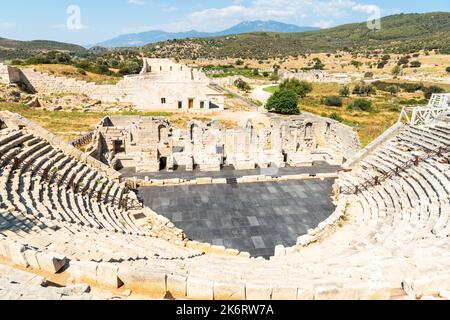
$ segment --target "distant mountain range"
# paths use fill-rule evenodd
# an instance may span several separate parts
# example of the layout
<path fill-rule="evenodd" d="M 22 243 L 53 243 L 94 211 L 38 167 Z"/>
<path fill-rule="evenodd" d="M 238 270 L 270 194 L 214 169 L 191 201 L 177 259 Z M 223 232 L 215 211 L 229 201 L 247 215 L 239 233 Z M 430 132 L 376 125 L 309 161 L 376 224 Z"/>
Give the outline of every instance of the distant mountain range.
<path fill-rule="evenodd" d="M 97 46 L 109 48 L 132 47 L 137 47 L 164 41 L 177 39 L 198 38 L 202 38 L 222 36 L 247 33 L 258 32 L 296 33 L 320 29 L 313 27 L 301 27 L 296 25 L 283 23 L 275 21 L 265 21 L 257 20 L 255 21 L 246 21 L 238 24 L 228 29 L 218 32 L 211 33 L 207 32 L 201 32 L 194 30 L 185 32 L 173 33 L 160 30 L 155 30 L 139 33 L 129 34 L 125 34 L 103 42 L 94 45 L 90 45 L 87 47 L 92 47 Z"/>

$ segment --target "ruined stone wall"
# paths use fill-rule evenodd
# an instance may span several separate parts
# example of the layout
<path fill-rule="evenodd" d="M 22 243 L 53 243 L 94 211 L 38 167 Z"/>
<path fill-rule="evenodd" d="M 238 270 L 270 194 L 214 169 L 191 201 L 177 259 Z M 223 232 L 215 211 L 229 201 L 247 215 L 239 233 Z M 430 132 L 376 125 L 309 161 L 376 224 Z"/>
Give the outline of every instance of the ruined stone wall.
<path fill-rule="evenodd" d="M 281 79 L 297 79 L 301 81 L 315 82 L 320 83 L 332 83 L 347 84 L 352 81 L 352 77 L 346 74 L 332 74 L 325 72 L 317 70 L 306 71 L 300 72 L 293 72 L 286 70 L 281 70 L 279 71 Z M 354 75 L 358 78 L 362 78 L 362 75 Z"/>
<path fill-rule="evenodd" d="M 10 83 L 9 79 L 8 68 L 6 65 L 2 64 L 0 64 L 0 81 L 6 83 Z"/>
<path fill-rule="evenodd" d="M 205 122 L 191 121 L 185 130 L 174 127 L 165 118 L 143 117 L 106 117 L 96 129 L 96 136 L 102 143 L 94 142 L 93 148 L 99 149 L 99 159 L 110 165 L 117 163 L 125 167 L 135 167 L 138 172 L 156 172 L 164 169 L 171 171 L 180 166 L 191 172 L 196 166 L 202 171 L 219 171 L 224 166 L 232 166 L 239 170 L 248 169 L 291 166 L 308 166 L 318 161 L 325 161 L 331 164 L 341 164 L 359 150 L 359 141 L 352 129 L 332 120 L 315 117 L 308 118 L 296 117 L 271 119 L 271 127 L 257 131 L 250 120 L 244 127 L 227 129 L 218 121 Z"/>
<path fill-rule="evenodd" d="M 55 76 L 39 72 L 29 68 L 22 70 L 26 77 L 38 92 L 57 93 L 66 93 L 83 94 L 94 100 L 98 100 L 109 103 L 120 103 L 133 104 L 138 110 L 181 110 L 188 111 L 205 112 L 224 109 L 224 94 L 209 87 L 209 82 L 196 76 L 196 80 L 184 80 L 176 77 L 156 76 L 150 75 L 128 76 L 114 85 L 98 85 L 93 83 L 70 78 Z"/>

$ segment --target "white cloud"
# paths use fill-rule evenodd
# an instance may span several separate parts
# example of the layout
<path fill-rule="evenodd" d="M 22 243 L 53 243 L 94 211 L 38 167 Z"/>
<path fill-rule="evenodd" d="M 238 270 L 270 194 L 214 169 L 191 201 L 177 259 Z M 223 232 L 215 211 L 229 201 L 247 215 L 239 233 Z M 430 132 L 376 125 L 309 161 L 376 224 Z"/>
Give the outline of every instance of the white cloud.
<path fill-rule="evenodd" d="M 265 20 L 282 20 L 301 25 L 305 25 L 301 21 L 309 17 L 314 16 L 319 18 L 324 16 L 329 23 L 330 18 L 341 18 L 349 15 L 353 7 L 358 4 L 352 0 L 253 0 L 249 5 L 242 5 L 243 1 L 234 1 L 232 5 L 219 8 L 210 8 L 194 12 L 188 15 L 184 22 L 166 25 L 166 27 L 170 27 L 175 28 L 183 25 L 189 28 L 195 28 L 201 30 L 209 30 L 213 25 L 215 30 L 219 30 L 245 20 L 254 20 L 258 19 Z"/>
<path fill-rule="evenodd" d="M 128 2 L 127 0 L 128 4 L 137 5 L 144 5 L 148 2 L 141 0 L 128 0 Z"/>
<path fill-rule="evenodd" d="M 367 5 L 359 4 L 352 7 L 353 12 L 354 11 L 361 12 L 369 14 L 373 14 L 375 12 L 379 12 L 380 10 L 380 8 L 378 6 L 374 5 Z"/>
<path fill-rule="evenodd" d="M 349 16 L 354 12 L 366 12 L 376 6 L 359 4 L 356 0 L 253 0 L 249 3 L 242 0 L 233 0 L 231 5 L 223 7 L 214 7 L 195 11 L 189 14 L 182 20 L 158 25 L 143 27 L 129 27 L 124 29 L 130 30 L 141 31 L 153 29 L 161 29 L 174 32 L 184 31 L 194 29 L 201 31 L 219 31 L 246 20 L 276 20 L 296 24 L 301 26 L 306 25 L 311 25 L 311 23 L 304 23 L 305 19 L 318 21 L 313 25 L 323 28 L 327 28 L 333 26 L 336 19 L 341 19 Z M 128 0 L 131 1 L 143 1 L 141 0 Z"/>

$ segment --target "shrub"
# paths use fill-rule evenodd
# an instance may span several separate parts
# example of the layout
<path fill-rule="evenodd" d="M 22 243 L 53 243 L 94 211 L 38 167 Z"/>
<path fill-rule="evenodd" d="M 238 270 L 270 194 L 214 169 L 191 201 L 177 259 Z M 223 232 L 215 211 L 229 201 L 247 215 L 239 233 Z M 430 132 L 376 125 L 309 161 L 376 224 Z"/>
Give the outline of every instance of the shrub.
<path fill-rule="evenodd" d="M 326 106 L 341 107 L 343 103 L 341 97 L 335 96 L 330 96 L 323 99 L 322 103 L 326 105 Z"/>
<path fill-rule="evenodd" d="M 343 122 L 344 120 L 338 113 L 334 112 L 330 114 L 329 118 L 339 122 Z"/>
<path fill-rule="evenodd" d="M 373 85 L 367 84 L 366 84 L 363 82 L 357 84 L 354 89 L 352 93 L 360 96 L 366 95 L 364 96 L 369 96 L 376 93 L 376 89 Z"/>
<path fill-rule="evenodd" d="M 450 66 L 446 68 L 446 72 L 449 73 L 450 73 Z"/>
<path fill-rule="evenodd" d="M 391 70 L 391 74 L 395 77 L 399 76 L 402 70 L 400 66 L 398 65 L 396 66 Z"/>
<path fill-rule="evenodd" d="M 367 72 L 364 74 L 364 78 L 368 79 L 372 79 L 374 75 L 373 72 Z"/>
<path fill-rule="evenodd" d="M 244 63 L 244 61 L 240 59 L 236 60 L 235 64 L 238 66 L 242 66 Z"/>
<path fill-rule="evenodd" d="M 270 80 L 273 81 L 278 81 L 279 79 L 278 71 L 275 72 L 271 74 L 273 75 L 270 76 Z"/>
<path fill-rule="evenodd" d="M 441 88 L 443 87 L 435 86 L 429 86 L 431 87 L 426 87 L 423 89 L 424 95 L 426 99 L 430 99 L 432 95 L 432 94 L 439 93 L 445 93 L 445 89 Z"/>
<path fill-rule="evenodd" d="M 348 86 L 343 86 L 340 90 L 339 92 L 340 96 L 344 97 L 348 97 L 350 94 L 350 90 Z"/>
<path fill-rule="evenodd" d="M 409 62 L 409 58 L 406 56 L 402 57 L 401 57 L 398 62 L 397 65 L 399 66 L 403 65 L 407 65 Z"/>
<path fill-rule="evenodd" d="M 389 61 L 382 61 L 378 63 L 377 66 L 378 69 L 383 69 L 388 62 Z"/>
<path fill-rule="evenodd" d="M 315 58 L 313 59 L 314 65 L 312 68 L 314 70 L 323 70 L 325 66 L 319 58 Z"/>
<path fill-rule="evenodd" d="M 417 61 L 413 61 L 410 63 L 410 67 L 413 68 L 417 68 L 421 67 L 422 63 L 421 65 L 421 62 Z"/>
<path fill-rule="evenodd" d="M 304 98 L 308 93 L 312 92 L 313 88 L 311 84 L 305 81 L 300 81 L 296 79 L 285 79 L 280 85 L 280 90 L 291 90 L 299 96 L 299 97 Z"/>
<path fill-rule="evenodd" d="M 356 60 L 352 60 L 351 63 L 351 65 L 358 69 L 362 66 L 362 63 L 361 62 Z"/>
<path fill-rule="evenodd" d="M 351 110 L 355 110 L 366 111 L 368 112 L 372 110 L 372 102 L 368 100 L 364 99 L 358 99 L 356 100 L 348 106 L 348 109 Z"/>
<path fill-rule="evenodd" d="M 396 85 L 391 85 L 387 87 L 386 90 L 388 92 L 392 95 L 395 95 L 399 93 L 400 91 L 400 87 Z"/>
<path fill-rule="evenodd" d="M 251 89 L 250 85 L 245 81 L 240 78 L 234 82 L 234 84 L 238 89 L 242 91 L 249 92 Z"/>
<path fill-rule="evenodd" d="M 255 76 L 259 76 L 259 70 L 258 69 L 254 69 L 253 71 L 253 75 Z"/>
<path fill-rule="evenodd" d="M 122 75 L 126 75 L 139 74 L 141 67 L 138 62 L 131 61 L 120 65 L 119 68 L 119 73 Z"/>
<path fill-rule="evenodd" d="M 299 114 L 300 112 L 298 105 L 298 96 L 293 90 L 283 89 L 273 94 L 269 99 L 266 105 L 267 110 L 276 112 L 282 114 L 289 114 L 287 115 L 295 114 Z"/>
<path fill-rule="evenodd" d="M 270 76 L 269 75 L 269 73 L 265 71 L 264 73 L 263 71 L 263 76 L 266 77 Z"/>

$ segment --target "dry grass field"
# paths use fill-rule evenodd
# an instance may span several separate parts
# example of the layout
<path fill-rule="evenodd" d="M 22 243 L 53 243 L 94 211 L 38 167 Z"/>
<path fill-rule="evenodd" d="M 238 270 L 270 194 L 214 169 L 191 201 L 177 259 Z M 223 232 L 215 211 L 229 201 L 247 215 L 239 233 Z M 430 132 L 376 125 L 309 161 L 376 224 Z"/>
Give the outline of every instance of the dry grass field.
<path fill-rule="evenodd" d="M 41 65 L 33 65 L 32 67 L 38 71 L 49 74 L 82 80 L 99 84 L 115 84 L 121 80 L 121 77 L 116 77 L 98 74 L 90 72 L 85 72 L 81 73 L 76 67 L 68 65 L 52 64 L 45 64 Z"/>
<path fill-rule="evenodd" d="M 274 65 L 278 65 L 283 69 L 298 69 L 312 67 L 314 58 L 319 58 L 325 66 L 324 70 L 330 73 L 359 73 L 372 72 L 374 75 L 389 74 L 403 55 L 395 54 L 391 54 L 389 61 L 383 69 L 378 69 L 376 65 L 384 54 L 375 54 L 367 56 L 360 54 L 356 56 L 347 52 L 339 52 L 335 54 L 325 53 L 314 54 L 303 56 L 275 59 L 271 59 L 262 61 L 256 60 L 244 60 L 243 66 L 248 66 L 249 68 L 268 69 L 273 68 Z M 411 55 L 410 61 L 418 61 L 422 63 L 421 68 L 408 68 L 404 69 L 404 75 L 411 75 L 423 73 L 429 73 L 436 77 L 442 77 L 449 76 L 445 71 L 446 67 L 450 65 L 450 55 L 439 55 L 432 52 L 428 55 L 422 50 L 417 58 Z M 221 59 L 213 60 L 204 59 L 200 60 L 185 60 L 184 62 L 201 66 L 214 65 L 232 65 L 236 63 L 236 59 Z M 357 61 L 362 64 L 359 68 L 352 65 L 352 61 Z"/>

